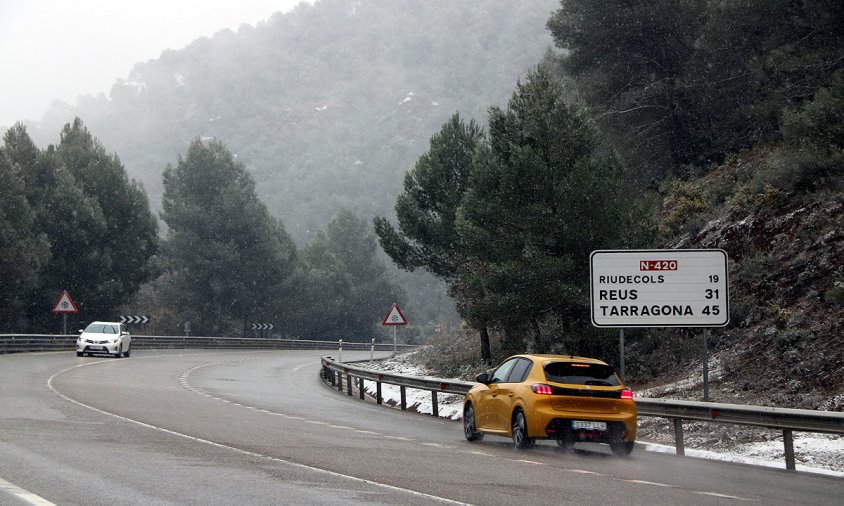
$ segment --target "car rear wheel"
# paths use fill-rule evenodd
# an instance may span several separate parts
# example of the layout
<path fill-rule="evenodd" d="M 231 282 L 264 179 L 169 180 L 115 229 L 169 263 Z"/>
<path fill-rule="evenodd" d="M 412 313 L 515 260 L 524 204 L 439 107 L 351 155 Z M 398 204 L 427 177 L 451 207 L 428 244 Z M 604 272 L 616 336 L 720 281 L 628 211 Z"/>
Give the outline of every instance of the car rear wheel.
<path fill-rule="evenodd" d="M 560 437 L 556 441 L 559 448 L 564 451 L 571 451 L 575 443 L 573 434 L 566 432 Z"/>
<path fill-rule="evenodd" d="M 620 425 L 616 425 L 611 429 L 610 445 L 612 452 L 617 456 L 629 456 L 634 447 L 634 441 L 625 441 L 624 438 L 626 434 Z"/>
<path fill-rule="evenodd" d="M 629 456 L 634 448 L 634 442 L 630 441 L 611 441 L 610 446 L 613 453 L 617 456 Z"/>
<path fill-rule="evenodd" d="M 124 353 L 124 357 L 129 358 L 131 353 L 131 344 Z"/>
<path fill-rule="evenodd" d="M 527 424 L 523 411 L 519 409 L 513 414 L 512 437 L 515 449 L 526 449 L 531 447 L 534 443 L 533 439 L 528 436 Z"/>
<path fill-rule="evenodd" d="M 465 438 L 469 441 L 479 441 L 483 439 L 483 434 L 477 431 L 475 413 L 471 403 L 467 403 L 464 408 L 463 421 Z"/>

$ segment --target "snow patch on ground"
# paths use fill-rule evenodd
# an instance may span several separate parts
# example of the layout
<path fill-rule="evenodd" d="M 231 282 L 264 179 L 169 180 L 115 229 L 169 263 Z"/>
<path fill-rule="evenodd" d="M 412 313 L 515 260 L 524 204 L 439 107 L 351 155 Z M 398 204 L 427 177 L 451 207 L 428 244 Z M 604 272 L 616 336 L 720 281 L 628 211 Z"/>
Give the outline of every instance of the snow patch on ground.
<path fill-rule="evenodd" d="M 794 433 L 794 448 L 797 461 L 796 467 L 798 471 L 844 477 L 844 436 L 807 433 Z M 781 435 L 767 441 L 736 444 L 727 449 L 720 448 L 716 450 L 690 448 L 686 440 L 685 456 L 785 469 L 784 449 Z M 355 365 L 403 375 L 431 378 L 429 371 L 413 363 L 409 353 L 392 358 L 367 364 L 359 363 Z M 462 395 L 438 394 L 439 417 L 457 421 L 462 420 Z M 406 388 L 407 410 L 429 415 L 433 413 L 431 392 Z M 700 388 L 700 380 L 692 377 L 666 386 L 643 390 L 636 393 L 648 397 Z M 382 384 L 382 397 L 384 403 L 394 406 L 400 406 L 400 388 L 394 385 Z M 675 453 L 675 447 L 639 439 L 636 443 L 645 450 L 663 453 Z M 710 378 L 720 376 L 719 360 L 712 359 Z M 368 395 L 376 397 L 376 383 L 367 381 L 364 388 Z"/>

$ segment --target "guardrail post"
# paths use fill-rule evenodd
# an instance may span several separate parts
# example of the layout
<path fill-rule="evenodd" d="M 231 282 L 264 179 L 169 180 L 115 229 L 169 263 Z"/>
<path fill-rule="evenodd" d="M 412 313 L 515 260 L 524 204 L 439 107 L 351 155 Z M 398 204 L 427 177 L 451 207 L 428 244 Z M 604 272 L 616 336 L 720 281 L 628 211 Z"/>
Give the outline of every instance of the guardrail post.
<path fill-rule="evenodd" d="M 400 386 L 400 402 L 401 410 L 406 410 L 406 387 L 404 386 Z"/>
<path fill-rule="evenodd" d="M 350 396 L 352 395 L 353 379 L 353 377 L 349 374 L 347 374 L 347 395 Z"/>
<path fill-rule="evenodd" d="M 438 400 L 437 391 L 432 391 L 432 415 L 436 417 L 440 416 L 439 415 L 438 406 Z"/>
<path fill-rule="evenodd" d="M 675 450 L 677 455 L 681 456 L 685 456 L 684 445 L 684 438 L 683 427 L 681 418 L 674 418 L 673 421 L 674 425 L 675 441 Z"/>
<path fill-rule="evenodd" d="M 337 382 L 338 390 L 342 392 L 343 388 L 343 377 L 342 373 L 338 372 L 337 373 Z"/>
<path fill-rule="evenodd" d="M 380 381 L 376 382 L 376 401 L 378 405 L 381 405 L 383 401 L 382 394 L 382 384 Z"/>
<path fill-rule="evenodd" d="M 792 429 L 783 429 L 784 453 L 785 451 L 786 469 L 789 470 L 796 470 L 796 466 L 794 450 L 793 443 L 793 433 Z"/>
<path fill-rule="evenodd" d="M 343 339 L 339 339 L 338 360 L 338 362 L 342 363 Z"/>
<path fill-rule="evenodd" d="M 363 378 L 359 378 L 359 397 L 362 401 L 363 400 L 365 399 L 364 380 Z"/>

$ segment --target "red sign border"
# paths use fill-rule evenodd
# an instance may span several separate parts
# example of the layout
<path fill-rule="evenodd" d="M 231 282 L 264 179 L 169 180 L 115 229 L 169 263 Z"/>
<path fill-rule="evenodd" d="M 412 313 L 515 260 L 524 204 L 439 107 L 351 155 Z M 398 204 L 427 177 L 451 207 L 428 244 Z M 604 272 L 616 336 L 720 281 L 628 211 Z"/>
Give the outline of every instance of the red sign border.
<path fill-rule="evenodd" d="M 408 323 L 407 319 L 404 315 L 399 306 L 394 302 L 390 309 L 386 315 L 381 325 L 388 326 L 403 325 L 407 325 Z M 401 317 L 403 321 L 395 323 L 388 322 L 389 316 L 393 313 L 393 309 L 395 309 Z"/>
<path fill-rule="evenodd" d="M 63 291 L 52 310 L 53 313 L 78 313 L 78 309 L 66 289 Z M 63 310 L 59 309 L 59 305 L 66 296 L 68 302 L 70 303 L 71 309 Z"/>

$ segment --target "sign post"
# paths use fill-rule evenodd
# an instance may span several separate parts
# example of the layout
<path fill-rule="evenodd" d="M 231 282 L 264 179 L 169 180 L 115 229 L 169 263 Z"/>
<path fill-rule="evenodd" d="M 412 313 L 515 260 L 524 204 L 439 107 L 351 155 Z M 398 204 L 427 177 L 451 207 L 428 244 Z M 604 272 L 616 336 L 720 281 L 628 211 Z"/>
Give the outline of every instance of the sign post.
<path fill-rule="evenodd" d="M 708 337 L 710 327 L 725 327 L 729 322 L 729 296 L 727 252 L 717 249 L 689 249 L 685 250 L 595 250 L 590 257 L 590 283 L 591 317 L 594 326 L 620 328 L 620 365 L 624 376 L 624 328 L 639 327 L 705 327 L 703 339 L 704 401 L 708 401 Z"/>
<path fill-rule="evenodd" d="M 61 313 L 63 316 L 63 335 L 67 335 L 67 313 L 75 313 L 79 312 L 66 289 L 64 290 L 52 310 L 55 313 Z"/>
<path fill-rule="evenodd" d="M 402 325 L 407 325 L 408 322 L 397 304 L 393 303 L 390 310 L 384 319 L 382 325 L 387 326 L 393 326 L 394 356 L 397 352 L 397 334 L 396 327 Z"/>

